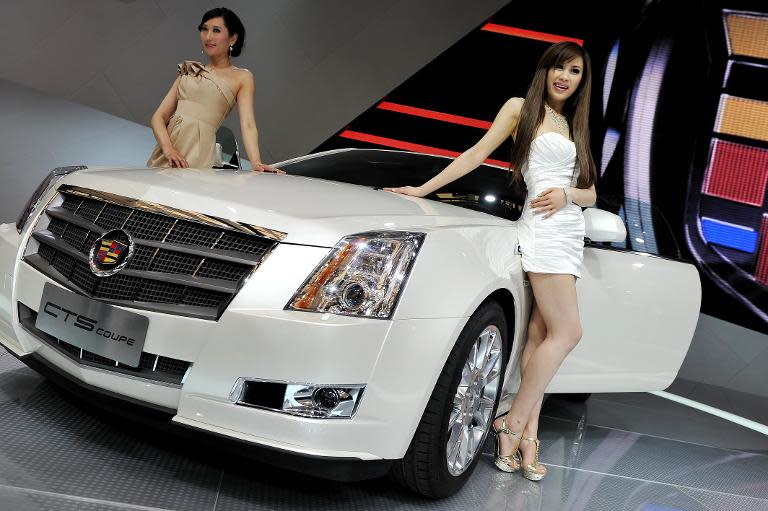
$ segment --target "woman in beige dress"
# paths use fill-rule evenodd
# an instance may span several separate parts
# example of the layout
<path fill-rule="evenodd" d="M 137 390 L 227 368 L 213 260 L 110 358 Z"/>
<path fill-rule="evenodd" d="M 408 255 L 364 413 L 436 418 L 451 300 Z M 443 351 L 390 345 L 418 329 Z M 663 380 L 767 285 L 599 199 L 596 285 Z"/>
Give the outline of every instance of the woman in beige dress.
<path fill-rule="evenodd" d="M 250 71 L 231 65 L 231 58 L 240 55 L 245 39 L 245 29 L 239 18 L 228 8 L 215 8 L 205 13 L 198 28 L 204 53 L 208 56 L 210 63 L 207 67 L 200 62 L 185 61 L 178 65 L 179 75 L 151 119 L 151 126 L 157 143 L 146 165 L 152 167 L 179 167 L 211 168 L 214 164 L 216 131 L 236 102 L 238 110 L 244 146 L 249 160 L 255 171 L 280 172 L 274 168 L 261 162 L 253 105 L 254 97 L 254 78 Z"/>

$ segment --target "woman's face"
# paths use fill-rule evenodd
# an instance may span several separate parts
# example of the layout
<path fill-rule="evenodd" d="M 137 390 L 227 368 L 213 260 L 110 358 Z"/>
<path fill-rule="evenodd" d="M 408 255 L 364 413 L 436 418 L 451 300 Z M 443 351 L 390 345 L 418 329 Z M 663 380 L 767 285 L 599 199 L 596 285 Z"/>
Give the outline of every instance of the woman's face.
<path fill-rule="evenodd" d="M 225 25 L 222 17 L 215 17 L 208 20 L 202 24 L 200 32 L 201 43 L 208 58 L 221 55 L 228 55 L 230 45 L 234 43 L 237 38 L 236 34 L 230 38 L 229 32 Z"/>
<path fill-rule="evenodd" d="M 547 75 L 547 91 L 548 99 L 552 102 L 562 104 L 577 90 L 582 79 L 583 67 L 583 59 L 579 55 L 565 62 L 549 68 Z"/>

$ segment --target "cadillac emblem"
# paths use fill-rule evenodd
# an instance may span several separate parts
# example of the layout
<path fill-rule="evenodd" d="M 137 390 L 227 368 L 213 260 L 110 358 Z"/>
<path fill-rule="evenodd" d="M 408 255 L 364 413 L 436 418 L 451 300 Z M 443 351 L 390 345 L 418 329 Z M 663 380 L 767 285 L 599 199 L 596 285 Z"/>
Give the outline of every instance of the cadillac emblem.
<path fill-rule="evenodd" d="M 89 262 L 92 272 L 99 277 L 104 277 L 116 274 L 125 267 L 133 255 L 134 249 L 134 244 L 130 234 L 120 229 L 116 229 L 108 232 L 94 242 L 90 249 Z"/>

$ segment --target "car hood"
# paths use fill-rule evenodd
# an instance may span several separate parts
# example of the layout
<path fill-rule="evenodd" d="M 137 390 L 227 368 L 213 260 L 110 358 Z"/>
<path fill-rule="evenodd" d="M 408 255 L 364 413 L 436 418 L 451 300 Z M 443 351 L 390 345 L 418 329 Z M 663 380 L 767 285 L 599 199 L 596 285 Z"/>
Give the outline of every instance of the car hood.
<path fill-rule="evenodd" d="M 67 176 L 61 183 L 105 192 L 250 224 L 287 233 L 283 242 L 331 247 L 346 235 L 375 230 L 428 230 L 452 226 L 485 225 L 512 225 L 509 221 L 486 214 L 425 199 L 404 196 L 356 185 L 299 176 L 209 169 L 136 169 L 90 168 Z"/>

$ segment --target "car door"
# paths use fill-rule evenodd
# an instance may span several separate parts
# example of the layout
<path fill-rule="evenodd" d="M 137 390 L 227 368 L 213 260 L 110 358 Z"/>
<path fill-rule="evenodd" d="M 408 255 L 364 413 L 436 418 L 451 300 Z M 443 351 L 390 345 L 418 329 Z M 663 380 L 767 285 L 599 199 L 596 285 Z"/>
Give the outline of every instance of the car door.
<path fill-rule="evenodd" d="M 692 264 L 648 254 L 587 245 L 585 249 L 582 276 L 577 282 L 578 299 L 583 329 L 582 340 L 568 356 L 548 387 L 547 392 L 567 393 L 647 391 L 664 389 L 674 380 L 689 348 L 698 318 L 701 299 L 701 289 L 698 271 Z"/>

